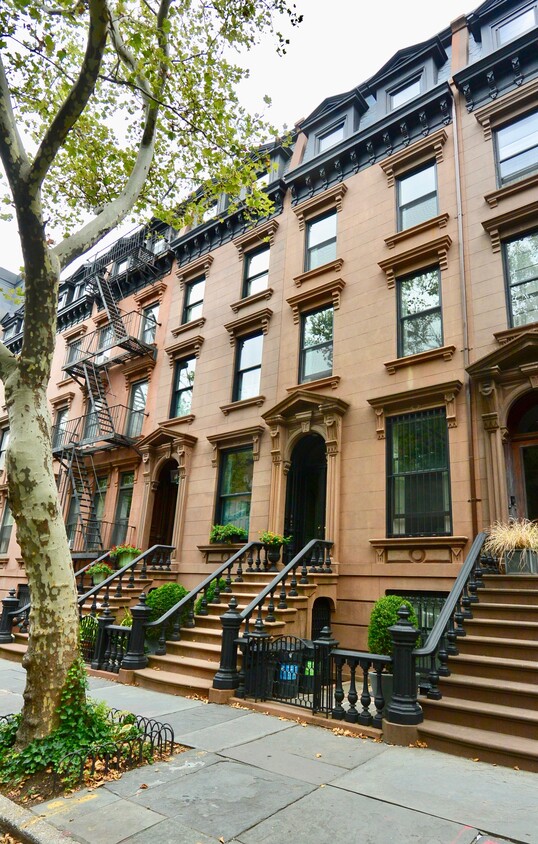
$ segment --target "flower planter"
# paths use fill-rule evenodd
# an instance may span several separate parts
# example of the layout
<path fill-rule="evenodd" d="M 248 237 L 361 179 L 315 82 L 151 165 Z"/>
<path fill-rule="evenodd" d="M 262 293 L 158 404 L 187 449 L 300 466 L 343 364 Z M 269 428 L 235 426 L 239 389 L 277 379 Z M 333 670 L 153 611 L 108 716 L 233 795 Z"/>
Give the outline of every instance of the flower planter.
<path fill-rule="evenodd" d="M 139 554 L 131 552 L 126 551 L 119 554 L 114 557 L 114 561 L 118 569 L 122 568 L 135 559 L 139 556 Z"/>
<path fill-rule="evenodd" d="M 98 585 L 105 581 L 110 575 L 111 574 L 103 573 L 98 573 L 91 575 L 92 579 L 92 582 L 94 586 Z"/>
<path fill-rule="evenodd" d="M 507 552 L 504 559 L 505 563 L 505 568 L 506 574 L 526 575 L 531 574 L 538 574 L 538 552 L 530 549 L 516 549 L 511 552 Z"/>
<path fill-rule="evenodd" d="M 267 559 L 270 564 L 270 571 L 276 571 L 276 564 L 280 561 L 282 545 L 265 545 Z"/>

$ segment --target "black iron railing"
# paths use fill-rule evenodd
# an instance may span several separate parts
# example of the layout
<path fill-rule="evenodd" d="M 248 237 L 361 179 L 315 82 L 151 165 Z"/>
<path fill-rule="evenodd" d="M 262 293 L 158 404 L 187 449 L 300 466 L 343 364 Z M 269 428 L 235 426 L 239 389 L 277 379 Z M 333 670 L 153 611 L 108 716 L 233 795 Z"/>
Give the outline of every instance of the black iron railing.
<path fill-rule="evenodd" d="M 123 330 L 118 332 L 116 324 L 112 322 L 104 324 L 98 329 L 86 335 L 80 340 L 68 345 L 65 359 L 62 369 L 68 369 L 78 363 L 91 359 L 98 365 L 114 361 L 123 356 L 126 351 L 130 352 L 137 346 L 140 353 L 153 351 L 154 338 L 158 323 L 151 317 L 137 311 L 133 311 L 121 315 L 121 323 Z"/>

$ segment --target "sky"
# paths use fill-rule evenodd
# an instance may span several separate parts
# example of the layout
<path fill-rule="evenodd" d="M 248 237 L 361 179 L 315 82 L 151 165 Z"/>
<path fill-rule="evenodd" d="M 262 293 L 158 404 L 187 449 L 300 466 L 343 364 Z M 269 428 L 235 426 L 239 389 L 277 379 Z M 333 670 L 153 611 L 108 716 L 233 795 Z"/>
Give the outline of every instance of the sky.
<path fill-rule="evenodd" d="M 267 42 L 254 48 L 243 61 L 250 69 L 250 78 L 242 83 L 240 90 L 241 101 L 252 111 L 262 111 L 269 121 L 279 129 L 285 125 L 291 128 L 299 120 L 307 116 L 327 97 L 347 91 L 369 78 L 399 50 L 425 40 L 442 30 L 463 13 L 468 13 L 479 4 L 468 0 L 445 0 L 441 3 L 434 0 L 385 0 L 381 3 L 366 3 L 359 0 L 295 0 L 298 12 L 304 14 L 302 25 L 285 32 L 290 41 L 286 56 L 278 57 L 273 44 Z M 15 224 L 0 223 L 0 265 L 17 273 L 22 262 Z M 263 95 L 270 95 L 273 104 L 269 107 L 263 104 Z"/>

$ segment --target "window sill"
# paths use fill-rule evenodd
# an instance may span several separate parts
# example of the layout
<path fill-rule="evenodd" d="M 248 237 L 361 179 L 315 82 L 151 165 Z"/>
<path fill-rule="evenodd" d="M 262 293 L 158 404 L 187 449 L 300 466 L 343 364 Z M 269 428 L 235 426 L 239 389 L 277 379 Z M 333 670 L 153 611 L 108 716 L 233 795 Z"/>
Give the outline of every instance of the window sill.
<path fill-rule="evenodd" d="M 501 347 L 512 341 L 527 333 L 538 333 L 538 322 L 533 322 L 523 326 L 514 327 L 497 332 L 493 335 Z"/>
<path fill-rule="evenodd" d="M 177 425 L 187 424 L 190 425 L 196 418 L 194 414 L 190 414 L 177 417 L 173 417 L 164 421 L 158 423 L 158 427 L 166 429 L 173 428 Z"/>
<path fill-rule="evenodd" d="M 469 538 L 464 536 L 425 536 L 421 537 L 404 537 L 377 539 L 373 539 L 369 541 L 376 553 L 376 562 L 380 564 L 403 563 L 407 564 L 436 563 L 459 563 L 463 562 L 462 552 Z M 438 553 L 433 555 L 433 550 Z"/>
<path fill-rule="evenodd" d="M 483 196 L 485 200 L 491 208 L 497 207 L 498 202 L 510 197 L 534 188 L 538 187 L 538 173 L 504 187 Z"/>
<path fill-rule="evenodd" d="M 391 249 L 403 242 L 423 232 L 436 227 L 441 229 L 446 227 L 449 217 L 447 212 L 437 216 L 385 238 L 386 245 Z"/>
<path fill-rule="evenodd" d="M 224 415 L 228 415 L 230 413 L 243 408 L 258 406 L 258 407 L 262 406 L 265 401 L 265 396 L 261 395 L 246 399 L 235 401 L 226 405 L 220 406 L 220 409 Z"/>
<path fill-rule="evenodd" d="M 333 375 L 315 380 L 303 382 L 287 389 L 287 393 L 292 393 L 298 390 L 310 390 L 314 391 L 321 388 L 330 386 L 332 389 L 336 389 L 340 382 L 341 377 L 337 375 Z"/>
<path fill-rule="evenodd" d="M 231 309 L 236 313 L 243 308 L 247 307 L 252 304 L 258 303 L 271 298 L 274 292 L 273 288 L 269 287 L 267 289 L 243 298 L 230 304 Z"/>
<path fill-rule="evenodd" d="M 299 287 L 306 282 L 321 275 L 324 275 L 332 271 L 336 272 L 340 271 L 344 262 L 342 258 L 338 258 L 325 264 L 300 274 L 294 278 L 294 282 L 297 287 Z"/>
<path fill-rule="evenodd" d="M 407 367 L 427 362 L 441 358 L 449 362 L 454 356 L 456 349 L 455 345 L 448 345 L 429 350 L 393 360 L 384 363 L 384 365 L 390 375 L 395 374 L 397 370 Z"/>
<path fill-rule="evenodd" d="M 215 565 L 215 564 L 224 562 L 234 553 L 241 549 L 245 543 L 230 544 L 220 543 L 212 543 L 207 545 L 198 545 L 197 547 L 205 559 L 205 563 Z"/>
<path fill-rule="evenodd" d="M 186 332 L 197 328 L 201 328 L 205 323 L 205 317 L 200 318 L 186 323 L 183 323 L 177 327 L 172 329 L 171 332 L 174 337 L 176 337 Z"/>
<path fill-rule="evenodd" d="M 448 234 L 419 245 L 379 262 L 378 266 L 385 272 L 389 289 L 395 286 L 396 275 L 403 274 L 424 268 L 430 264 L 438 264 L 441 270 L 446 270 L 448 266 L 448 253 L 452 240 Z"/>

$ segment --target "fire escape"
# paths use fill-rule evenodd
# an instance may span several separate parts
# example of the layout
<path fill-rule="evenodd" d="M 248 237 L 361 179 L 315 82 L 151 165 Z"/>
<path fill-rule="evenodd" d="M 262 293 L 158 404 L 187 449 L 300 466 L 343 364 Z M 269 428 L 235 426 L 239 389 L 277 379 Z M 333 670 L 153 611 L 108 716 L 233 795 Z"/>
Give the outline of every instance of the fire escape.
<path fill-rule="evenodd" d="M 86 294 L 93 297 L 106 314 L 106 319 L 98 329 L 68 347 L 66 361 L 62 369 L 80 385 L 87 399 L 86 415 L 52 427 L 52 451 L 60 466 L 57 482 L 62 509 L 65 514 L 71 548 L 74 553 L 98 552 L 104 550 L 107 537 L 103 536 L 97 505 L 99 487 L 93 456 L 97 452 L 122 447 L 134 447 L 141 428 L 144 413 L 123 405 L 110 403 L 109 370 L 136 357 L 157 355 L 154 343 L 156 323 L 138 312 L 122 313 L 117 304 L 117 298 L 123 298 L 122 281 L 124 285 L 135 274 L 151 281 L 163 273 L 157 265 L 158 257 L 146 247 L 140 232 L 127 241 L 120 241 L 100 259 L 96 259 L 86 270 Z M 115 271 L 112 277 L 107 273 L 111 263 Z M 113 288 L 119 292 L 114 296 Z"/>

